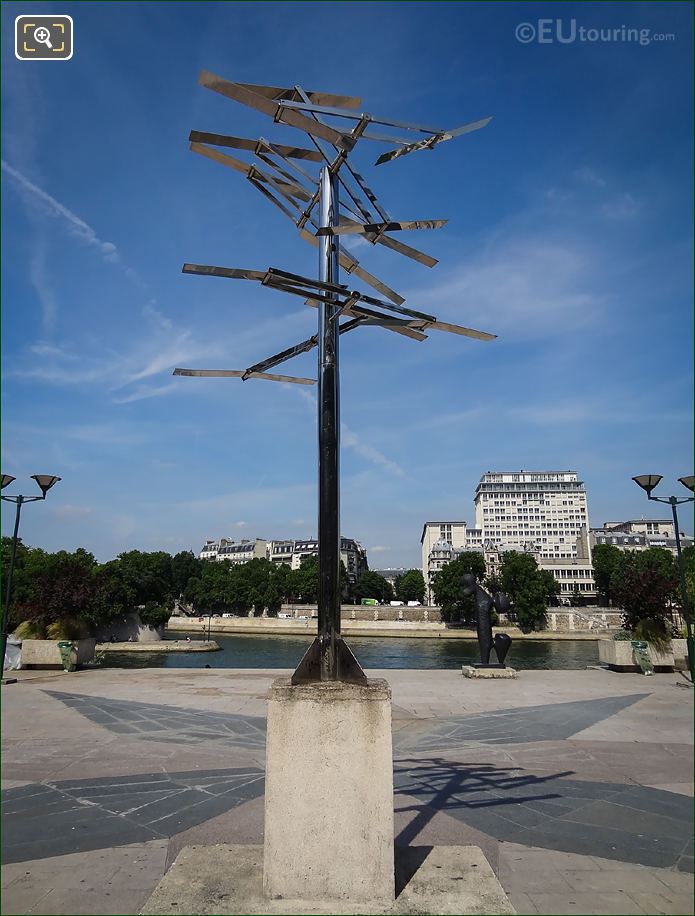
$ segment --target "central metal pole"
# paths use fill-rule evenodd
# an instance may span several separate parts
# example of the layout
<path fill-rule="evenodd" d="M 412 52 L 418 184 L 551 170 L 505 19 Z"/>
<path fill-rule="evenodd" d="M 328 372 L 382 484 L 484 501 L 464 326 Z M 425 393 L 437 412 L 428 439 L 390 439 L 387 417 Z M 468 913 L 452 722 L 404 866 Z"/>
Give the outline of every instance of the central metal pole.
<path fill-rule="evenodd" d="M 318 602 L 318 632 L 316 638 L 301 660 L 292 677 L 293 684 L 321 681 L 341 681 L 367 685 L 366 675 L 340 634 L 341 595 L 340 586 L 340 498 L 339 475 L 340 415 L 339 380 L 339 308 L 334 297 L 323 292 L 328 301 L 319 303 L 318 334 L 318 464 L 319 491 L 318 496 L 319 585 Z M 337 178 L 324 166 L 320 176 L 320 227 L 335 228 L 339 224 Z M 338 237 L 333 235 L 319 236 L 319 278 L 321 282 L 338 284 Z"/>
<path fill-rule="evenodd" d="M 4 674 L 4 666 L 8 634 L 7 630 L 13 571 L 16 556 L 21 509 L 24 500 L 21 495 L 16 498 L 16 515 L 13 536 L 11 556 L 7 574 L 6 595 L 5 601 L 2 612 L 2 619 L 0 629 L 0 653 L 1 657 L 0 668 L 0 675 Z"/>
<path fill-rule="evenodd" d="M 339 346 L 338 321 L 335 316 L 339 308 L 330 302 L 321 302 L 319 306 L 318 335 L 318 427 L 319 467 L 318 528 L 319 556 L 318 632 L 320 648 L 320 680 L 338 680 L 337 639 L 340 633 L 340 502 L 339 479 L 340 418 L 339 401 Z M 338 181 L 325 166 L 320 174 L 320 227 L 333 228 L 338 226 Z M 338 284 L 338 237 L 333 235 L 319 236 L 319 281 Z"/>
<path fill-rule="evenodd" d="M 677 514 L 677 507 L 678 501 L 674 496 L 669 499 L 672 510 L 677 551 L 678 566 L 680 585 L 682 608 L 686 626 L 686 641 L 688 664 L 689 672 L 692 680 L 695 676 L 693 668 L 693 636 L 691 620 L 691 610 L 689 602 L 685 578 L 684 563 L 682 555 L 679 526 Z"/>

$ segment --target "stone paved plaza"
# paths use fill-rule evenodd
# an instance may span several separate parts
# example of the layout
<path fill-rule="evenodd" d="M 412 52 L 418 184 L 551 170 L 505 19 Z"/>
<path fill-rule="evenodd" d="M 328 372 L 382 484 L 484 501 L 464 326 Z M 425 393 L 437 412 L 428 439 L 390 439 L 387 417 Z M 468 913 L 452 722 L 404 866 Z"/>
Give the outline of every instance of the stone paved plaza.
<path fill-rule="evenodd" d="M 522 671 L 517 681 L 473 681 L 452 670 L 367 672 L 387 679 L 393 689 L 395 848 L 429 845 L 479 845 L 520 914 L 692 914 L 693 691 L 681 674 L 644 676 L 604 671 Z M 273 677 L 291 672 L 245 670 L 140 669 L 65 673 L 20 672 L 18 684 L 3 686 L 3 849 L 2 914 L 137 913 L 184 845 L 262 844 L 266 694 Z M 311 792 L 311 772 L 306 772 L 306 791 Z"/>

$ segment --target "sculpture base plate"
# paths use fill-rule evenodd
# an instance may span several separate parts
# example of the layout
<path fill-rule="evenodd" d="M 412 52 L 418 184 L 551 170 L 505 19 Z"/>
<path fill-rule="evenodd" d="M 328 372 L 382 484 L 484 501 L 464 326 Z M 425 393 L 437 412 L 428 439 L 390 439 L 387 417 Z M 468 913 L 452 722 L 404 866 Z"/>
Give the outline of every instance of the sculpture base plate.
<path fill-rule="evenodd" d="M 510 667 L 504 666 L 493 666 L 495 665 L 486 666 L 464 665 L 462 668 L 463 677 L 481 679 L 512 679 L 517 678 L 517 670 Z"/>
<path fill-rule="evenodd" d="M 473 663 L 472 667 L 479 669 L 504 669 L 506 666 L 500 663 Z"/>
<path fill-rule="evenodd" d="M 272 899 L 263 896 L 263 846 L 237 845 L 185 846 L 140 912 L 148 916 L 162 916 L 177 912 L 205 916 L 235 914 L 356 914 L 441 914 L 448 916 L 459 914 L 515 914 L 514 909 L 482 851 L 476 846 L 428 846 L 396 848 L 396 883 L 398 896 L 391 900 L 362 901 L 289 898 Z"/>

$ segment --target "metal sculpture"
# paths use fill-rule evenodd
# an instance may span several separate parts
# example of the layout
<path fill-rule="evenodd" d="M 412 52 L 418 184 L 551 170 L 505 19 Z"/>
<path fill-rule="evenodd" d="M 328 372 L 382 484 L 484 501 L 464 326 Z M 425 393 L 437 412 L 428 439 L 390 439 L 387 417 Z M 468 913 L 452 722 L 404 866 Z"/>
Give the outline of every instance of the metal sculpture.
<path fill-rule="evenodd" d="M 504 662 L 512 642 L 508 634 L 496 634 L 493 640 L 491 615 L 494 606 L 498 613 L 505 613 L 509 610 L 510 604 L 508 596 L 502 592 L 498 592 L 493 596 L 478 583 L 475 574 L 463 574 L 462 579 L 464 595 L 474 597 L 476 609 L 476 626 L 481 662 L 473 667 L 505 667 Z M 493 646 L 499 663 L 490 665 L 490 656 Z"/>
<path fill-rule="evenodd" d="M 431 268 L 438 260 L 390 236 L 392 232 L 441 229 L 447 220 L 394 221 L 349 161 L 349 153 L 360 140 L 386 143 L 393 147 L 375 161 L 379 165 L 487 126 L 490 117 L 450 130 L 405 123 L 357 112 L 359 98 L 305 90 L 298 86 L 283 88 L 233 83 L 204 70 L 199 77 L 200 85 L 271 117 L 273 121 L 304 131 L 313 149 L 201 131 L 190 132 L 191 150 L 240 173 L 297 226 L 301 238 L 319 249 L 319 280 L 278 269 L 256 270 L 189 264 L 183 266 L 184 273 L 256 281 L 269 288 L 305 298 L 306 304 L 319 310 L 317 334 L 243 370 L 175 368 L 174 375 L 271 380 L 311 386 L 313 379 L 273 374 L 266 371 L 297 355 L 318 347 L 319 513 L 318 525 L 320 582 L 318 604 L 318 635 L 295 671 L 293 683 L 323 679 L 365 683 L 365 674 L 340 635 L 339 538 L 339 336 L 360 327 L 375 326 L 422 342 L 430 329 L 449 332 L 484 341 L 492 340 L 496 335 L 440 321 L 433 315 L 405 307 L 403 297 L 363 268 L 353 256 L 339 247 L 340 235 L 359 234 L 372 245 L 379 244 Z M 379 299 L 339 283 L 339 268 L 374 288 Z M 252 152 L 256 160 L 249 164 L 215 147 Z M 321 164 L 318 178 L 308 170 L 312 164 Z M 391 134 L 390 129 L 409 132 L 406 137 Z M 350 202 L 338 200 L 341 186 Z"/>

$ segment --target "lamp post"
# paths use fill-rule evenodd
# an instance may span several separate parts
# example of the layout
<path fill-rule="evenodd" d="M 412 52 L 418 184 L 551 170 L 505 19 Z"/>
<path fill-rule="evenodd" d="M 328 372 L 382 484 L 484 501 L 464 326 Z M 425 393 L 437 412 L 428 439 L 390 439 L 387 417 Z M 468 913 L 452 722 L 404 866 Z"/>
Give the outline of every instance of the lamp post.
<path fill-rule="evenodd" d="M 662 479 L 662 475 L 640 475 L 632 478 L 647 494 L 649 500 L 656 501 L 670 505 L 672 510 L 677 553 L 681 596 L 683 615 L 685 619 L 687 635 L 686 640 L 689 672 L 693 680 L 693 635 L 691 618 L 692 610 L 689 605 L 685 576 L 684 564 L 681 547 L 679 526 L 676 507 L 680 504 L 695 501 L 695 496 L 677 498 L 677 496 L 663 497 L 652 496 L 652 492 Z M 695 492 L 695 476 L 686 476 L 678 479 L 690 492 Z"/>
<path fill-rule="evenodd" d="M 35 480 L 42 492 L 42 496 L 29 496 L 0 494 L 0 499 L 12 502 L 16 505 L 16 513 L 11 553 L 7 576 L 6 594 L 2 612 L 2 618 L 0 628 L 0 672 L 4 673 L 4 667 L 7 639 L 7 628 L 13 571 L 16 555 L 21 510 L 23 503 L 45 500 L 47 492 L 62 478 L 56 476 L 48 475 L 32 475 L 31 479 Z M 4 489 L 15 480 L 14 476 L 2 474 L 0 489 Z"/>

